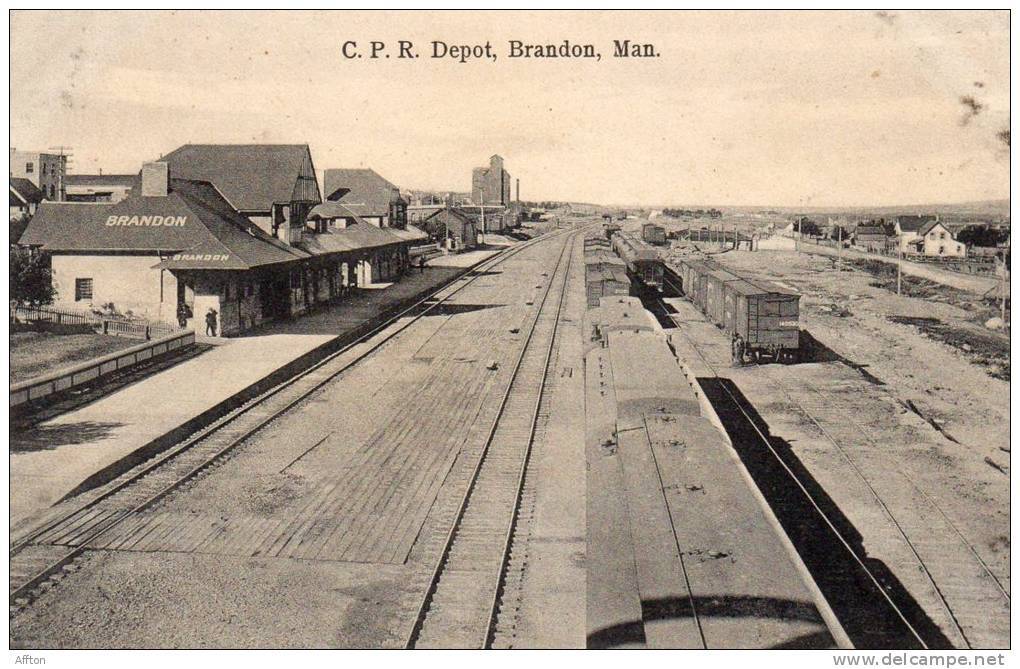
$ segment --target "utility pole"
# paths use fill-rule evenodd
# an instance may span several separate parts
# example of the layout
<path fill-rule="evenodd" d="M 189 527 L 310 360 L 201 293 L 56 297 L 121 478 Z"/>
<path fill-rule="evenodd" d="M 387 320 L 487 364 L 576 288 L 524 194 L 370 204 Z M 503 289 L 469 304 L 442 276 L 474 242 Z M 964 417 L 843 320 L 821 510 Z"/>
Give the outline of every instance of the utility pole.
<path fill-rule="evenodd" d="M 484 208 L 484 192 L 480 195 L 481 203 L 480 201 L 481 215 L 481 232 L 482 238 L 481 243 L 484 247 L 484 237 L 486 230 L 486 226 Z"/>
<path fill-rule="evenodd" d="M 59 152 L 60 160 L 60 168 L 58 172 L 57 198 L 59 202 L 65 200 L 65 178 L 68 164 L 71 158 L 73 147 L 62 145 L 48 148 L 50 150 L 55 150 Z"/>
<path fill-rule="evenodd" d="M 902 251 L 902 247 L 899 240 L 897 240 L 897 260 L 898 258 L 897 267 L 897 295 L 901 295 L 902 262 L 903 260 Z"/>
<path fill-rule="evenodd" d="M 1001 320 L 1003 321 L 1003 327 L 1006 328 L 1006 270 L 1005 251 L 1003 251 L 1003 255 L 1001 259 L 1001 271 L 1000 292 L 1001 296 L 1000 313 Z"/>
<path fill-rule="evenodd" d="M 842 226 L 840 225 L 838 229 L 837 259 L 837 265 L 841 267 L 842 241 Z"/>

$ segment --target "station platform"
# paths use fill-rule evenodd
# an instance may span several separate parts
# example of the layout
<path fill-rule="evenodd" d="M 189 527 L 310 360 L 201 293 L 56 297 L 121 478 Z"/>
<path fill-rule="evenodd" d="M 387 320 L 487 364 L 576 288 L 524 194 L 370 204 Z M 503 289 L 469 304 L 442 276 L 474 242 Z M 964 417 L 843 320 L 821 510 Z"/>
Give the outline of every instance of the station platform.
<path fill-rule="evenodd" d="M 411 270 L 397 283 L 365 287 L 336 304 L 327 305 L 292 320 L 269 323 L 248 334 L 233 338 L 200 338 L 212 347 L 205 353 L 122 388 L 91 403 L 10 435 L 10 512 L 12 533 L 35 522 L 51 505 L 69 495 L 101 483 L 105 472 L 119 473 L 125 463 L 158 446 L 160 440 L 176 440 L 223 415 L 238 398 L 269 382 L 273 375 L 289 365 L 312 364 L 317 353 L 366 322 L 403 304 L 408 304 L 467 271 L 468 267 L 428 267 L 422 272 Z"/>
<path fill-rule="evenodd" d="M 833 648 L 842 643 L 842 632 L 830 629 L 828 607 L 724 435 L 704 413 L 706 409 L 660 331 L 636 328 L 615 328 L 590 312 L 603 336 L 591 342 L 585 358 L 588 478 L 588 597 L 589 604 L 588 646 L 599 648 Z"/>

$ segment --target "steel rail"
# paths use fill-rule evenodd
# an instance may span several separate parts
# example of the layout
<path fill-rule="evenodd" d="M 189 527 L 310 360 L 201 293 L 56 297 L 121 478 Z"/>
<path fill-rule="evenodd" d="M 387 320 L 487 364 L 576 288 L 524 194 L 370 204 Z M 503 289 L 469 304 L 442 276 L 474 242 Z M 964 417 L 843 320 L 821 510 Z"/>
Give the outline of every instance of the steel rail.
<path fill-rule="evenodd" d="M 887 602 L 912 635 L 924 649 L 929 649 L 928 644 L 896 603 L 889 595 L 880 582 L 836 526 L 830 519 L 799 478 L 775 449 L 766 435 L 762 433 L 754 419 L 747 413 L 733 394 L 724 384 L 720 384 L 732 404 L 745 418 L 780 465 L 795 484 L 831 531 Z M 716 378 L 720 378 L 718 371 L 692 341 L 691 347 Z M 677 323 L 672 314 L 664 310 L 673 322 Z M 666 306 L 662 298 L 658 298 L 662 305 Z"/>
<path fill-rule="evenodd" d="M 371 347 L 318 382 L 235 438 L 184 475 L 133 507 L 127 512 L 100 524 L 76 546 L 10 591 L 9 602 L 14 604 L 56 572 L 86 551 L 90 543 L 135 514 L 156 503 L 267 425 L 347 370 L 356 365 L 427 314 L 470 285 L 482 275 L 477 272 L 497 266 L 525 249 L 551 239 L 561 237 L 571 231 L 557 231 L 509 248 L 470 267 L 468 271 L 391 316 L 320 361 L 272 387 L 186 439 L 133 472 L 129 472 L 123 479 L 101 494 L 45 523 L 11 545 L 8 558 L 12 559 L 46 533 L 72 518 L 133 485 L 196 445 L 304 378 L 328 365 L 355 347 L 372 339 L 401 319 L 424 305 L 424 309 L 400 327 L 374 343 Z M 432 304 L 425 304 L 445 291 L 451 291 Z"/>
<path fill-rule="evenodd" d="M 530 346 L 554 282 L 550 280 L 547 286 L 538 309 L 529 329 L 527 337 L 518 356 L 505 390 L 500 400 L 496 414 L 489 428 L 482 450 L 475 462 L 470 477 L 470 482 L 459 504 L 452 524 L 443 541 L 442 548 L 429 577 L 429 584 L 416 607 L 415 618 L 405 639 L 404 648 L 414 648 L 424 625 L 434 596 L 438 588 L 441 575 L 451 553 L 452 547 L 485 461 L 511 394 L 517 376 Z M 492 619 L 487 620 L 484 638 L 480 639 L 477 648 L 485 648 L 491 639 Z M 570 246 L 569 238 L 556 265 L 558 271 Z M 497 579 L 502 582 L 504 562 L 501 566 Z M 537 418 L 537 404 L 536 414 L 533 418 L 532 426 Z M 516 519 L 516 507 L 512 519 Z"/>

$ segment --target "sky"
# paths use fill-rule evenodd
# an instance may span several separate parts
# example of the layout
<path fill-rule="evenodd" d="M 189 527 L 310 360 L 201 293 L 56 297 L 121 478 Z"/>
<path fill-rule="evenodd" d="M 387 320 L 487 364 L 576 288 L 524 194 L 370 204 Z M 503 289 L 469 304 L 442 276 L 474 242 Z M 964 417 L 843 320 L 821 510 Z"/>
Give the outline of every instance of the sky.
<path fill-rule="evenodd" d="M 309 143 L 316 168 L 370 167 L 403 188 L 469 191 L 471 169 L 500 153 L 526 200 L 554 199 L 608 204 L 789 206 L 856 206 L 936 203 L 1009 198 L 1009 150 L 998 134 L 1009 126 L 1009 17 L 1007 12 L 433 12 L 148 12 L 14 11 L 10 23 L 10 145 L 26 151 L 71 146 L 73 173 L 130 172 L 185 143 Z M 594 44 L 602 59 L 508 59 L 508 41 L 541 44 Z M 492 44 L 497 60 L 430 59 L 432 40 L 455 44 Z M 613 58 L 613 40 L 653 44 L 658 58 Z M 393 58 L 367 58 L 370 40 L 386 42 Z M 397 59 L 397 42 L 411 40 L 420 59 Z M 344 59 L 341 46 L 355 40 L 364 57 Z"/>

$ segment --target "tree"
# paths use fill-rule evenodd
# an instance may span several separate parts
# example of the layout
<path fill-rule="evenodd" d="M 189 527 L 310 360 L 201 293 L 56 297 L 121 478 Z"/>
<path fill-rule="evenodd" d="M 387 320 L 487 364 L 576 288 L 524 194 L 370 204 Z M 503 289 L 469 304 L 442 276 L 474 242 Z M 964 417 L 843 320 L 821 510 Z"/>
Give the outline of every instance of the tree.
<path fill-rule="evenodd" d="M 987 247 L 994 247 L 1008 239 L 1008 233 L 993 229 L 989 226 L 981 225 L 972 225 L 966 227 L 957 234 L 957 240 L 970 246 Z"/>
<path fill-rule="evenodd" d="M 11 247 L 9 257 L 10 300 L 17 306 L 38 306 L 50 304 L 56 295 L 52 282 L 51 270 L 48 257 L 41 253 Z"/>
<path fill-rule="evenodd" d="M 31 220 L 31 216 L 26 212 L 17 217 L 11 217 L 9 231 L 10 235 L 9 240 L 9 244 L 16 244 L 27 227 L 30 220 Z"/>
<path fill-rule="evenodd" d="M 814 236 L 816 237 L 821 235 L 821 231 L 816 222 L 811 219 L 806 217 L 802 217 L 795 226 L 795 230 L 800 232 L 803 236 Z"/>

